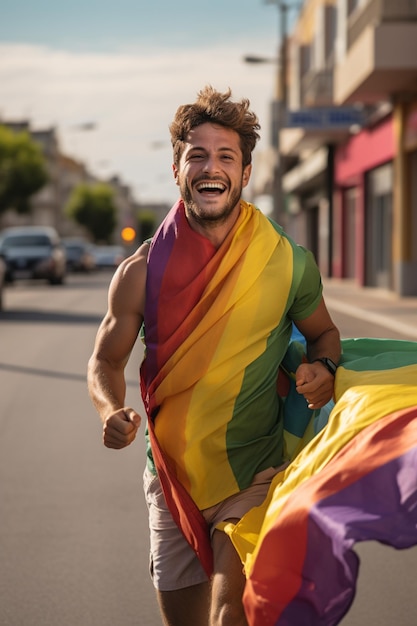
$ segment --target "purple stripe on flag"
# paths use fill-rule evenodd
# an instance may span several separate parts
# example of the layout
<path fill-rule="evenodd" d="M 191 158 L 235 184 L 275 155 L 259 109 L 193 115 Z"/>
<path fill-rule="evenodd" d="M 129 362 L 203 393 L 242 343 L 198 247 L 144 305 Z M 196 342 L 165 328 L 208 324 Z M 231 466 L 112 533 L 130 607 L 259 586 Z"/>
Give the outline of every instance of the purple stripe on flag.
<path fill-rule="evenodd" d="M 307 626 L 332 626 L 339 623 L 348 610 L 354 598 L 359 565 L 359 559 L 352 549 L 356 542 L 375 540 L 398 549 L 404 549 L 417 544 L 417 446 L 406 453 L 363 476 L 358 481 L 315 504 L 309 513 L 307 552 L 303 569 L 303 581 L 297 596 L 284 610 L 275 626 L 293 626 L 298 623 Z"/>

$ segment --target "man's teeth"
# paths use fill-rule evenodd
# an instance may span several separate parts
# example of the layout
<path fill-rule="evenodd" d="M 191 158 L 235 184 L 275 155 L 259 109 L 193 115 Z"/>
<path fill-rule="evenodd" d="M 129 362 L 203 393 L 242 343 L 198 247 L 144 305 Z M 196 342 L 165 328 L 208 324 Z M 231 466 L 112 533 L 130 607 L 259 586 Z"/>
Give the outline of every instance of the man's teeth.
<path fill-rule="evenodd" d="M 198 185 L 197 186 L 197 191 L 217 191 L 222 192 L 225 190 L 225 186 L 223 184 L 215 182 L 205 182 Z"/>

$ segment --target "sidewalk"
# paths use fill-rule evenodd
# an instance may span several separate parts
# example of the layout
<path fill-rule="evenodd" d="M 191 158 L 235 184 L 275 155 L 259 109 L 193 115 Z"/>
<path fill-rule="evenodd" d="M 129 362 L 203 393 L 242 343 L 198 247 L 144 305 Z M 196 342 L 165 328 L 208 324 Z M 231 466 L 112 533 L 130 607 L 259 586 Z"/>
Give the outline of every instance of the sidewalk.
<path fill-rule="evenodd" d="M 411 340 L 417 340 L 417 297 L 401 297 L 389 291 L 382 289 L 357 286 L 353 281 L 336 279 L 323 278 L 324 290 L 324 295 L 328 308 L 387 328 L 397 330 L 409 336 Z"/>

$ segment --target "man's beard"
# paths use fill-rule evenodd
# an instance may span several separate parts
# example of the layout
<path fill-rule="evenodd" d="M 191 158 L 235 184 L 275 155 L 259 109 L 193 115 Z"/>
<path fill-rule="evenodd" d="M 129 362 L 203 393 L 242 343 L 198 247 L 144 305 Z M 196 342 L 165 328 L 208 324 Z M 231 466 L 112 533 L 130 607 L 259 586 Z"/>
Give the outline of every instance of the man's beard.
<path fill-rule="evenodd" d="M 181 195 L 187 212 L 198 224 L 212 227 L 226 222 L 240 200 L 242 192 L 242 186 L 233 190 L 227 201 L 223 207 L 223 210 L 219 213 L 213 214 L 209 211 L 199 208 L 199 206 L 192 197 L 191 191 L 186 182 L 184 182 L 180 187 Z"/>

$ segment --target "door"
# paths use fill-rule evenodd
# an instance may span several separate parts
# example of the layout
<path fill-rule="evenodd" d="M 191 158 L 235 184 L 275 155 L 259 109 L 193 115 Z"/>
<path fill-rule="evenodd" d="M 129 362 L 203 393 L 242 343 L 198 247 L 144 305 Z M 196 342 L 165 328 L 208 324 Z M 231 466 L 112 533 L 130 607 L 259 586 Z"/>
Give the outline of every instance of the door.
<path fill-rule="evenodd" d="M 344 245 L 343 249 L 344 259 L 344 266 L 343 277 L 353 279 L 356 275 L 356 248 L 357 234 L 356 229 L 357 203 L 358 191 L 356 187 L 354 187 L 346 190 L 344 202 Z"/>
<path fill-rule="evenodd" d="M 366 285 L 390 289 L 392 288 L 392 225 L 393 221 L 392 214 L 392 185 L 393 179 L 392 164 L 390 163 L 370 171 L 367 178 L 366 211 L 366 249 L 365 253 L 366 263 Z"/>

